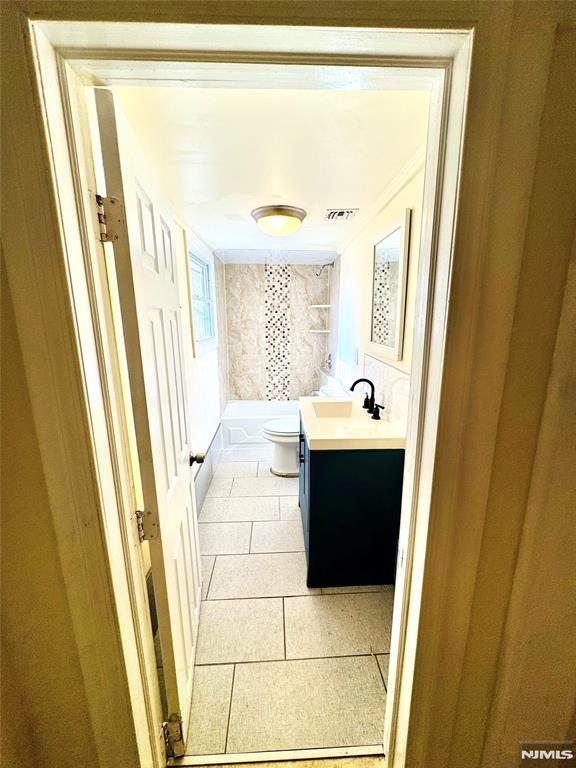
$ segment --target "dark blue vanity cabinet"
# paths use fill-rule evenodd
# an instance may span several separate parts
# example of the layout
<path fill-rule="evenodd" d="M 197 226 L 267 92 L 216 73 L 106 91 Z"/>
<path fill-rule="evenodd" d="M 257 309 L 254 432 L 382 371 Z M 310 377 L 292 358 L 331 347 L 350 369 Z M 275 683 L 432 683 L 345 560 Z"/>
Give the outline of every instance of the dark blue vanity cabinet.
<path fill-rule="evenodd" d="M 404 449 L 354 450 L 310 450 L 304 429 L 301 424 L 300 442 L 299 503 L 302 517 L 308 569 L 307 586 L 315 587 L 379 584 L 390 584 L 394 582 L 400 517 L 404 460 Z"/>

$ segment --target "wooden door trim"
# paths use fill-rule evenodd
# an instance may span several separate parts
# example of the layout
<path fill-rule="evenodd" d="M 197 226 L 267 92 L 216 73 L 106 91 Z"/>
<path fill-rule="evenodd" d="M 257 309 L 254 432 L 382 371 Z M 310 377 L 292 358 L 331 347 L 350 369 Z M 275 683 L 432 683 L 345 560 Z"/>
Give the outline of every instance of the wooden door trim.
<path fill-rule="evenodd" d="M 109 294 L 96 282 L 92 265 L 99 259 L 105 261 L 111 258 L 105 244 L 97 242 L 94 197 L 97 180 L 87 178 L 82 164 L 91 164 L 87 117 L 73 105 L 76 75 L 64 58 L 54 54 L 54 69 L 50 68 L 50 53 L 40 38 L 34 38 L 38 60 L 43 62 L 43 85 L 46 92 L 54 92 L 56 75 L 60 86 L 61 104 L 57 106 L 55 98 L 46 108 L 54 123 L 61 116 L 55 111 L 61 106 L 67 144 L 67 156 L 77 204 L 77 222 L 84 260 L 84 272 L 97 357 L 99 379 L 108 445 L 94 440 L 94 454 L 97 463 L 109 463 L 115 495 L 115 505 L 111 506 L 101 481 L 102 515 L 106 530 L 117 530 L 119 544 L 114 552 L 108 536 L 108 562 L 117 603 L 118 633 L 123 648 L 140 758 L 143 765 L 160 766 L 165 765 L 166 755 L 162 729 L 162 712 L 142 552 L 138 542 L 136 510 L 141 508 L 141 492 L 139 473 L 135 473 L 128 447 L 128 422 L 134 418 L 122 396 L 123 384 L 119 360 L 120 351 L 113 336 Z M 52 144 L 54 163 L 64 170 L 64 158 L 61 146 L 55 140 Z M 73 302 L 77 300 L 82 287 L 72 283 Z M 80 332 L 80 349 L 87 343 L 86 335 Z M 71 217 L 67 217 L 66 225 L 72 229 Z M 60 177 L 60 193 L 66 182 Z M 100 414 L 92 413 L 90 418 L 98 418 Z M 89 411 L 94 406 L 88 401 Z M 78 136 L 86 138 L 83 144 Z"/>
<path fill-rule="evenodd" d="M 434 528 L 432 541 L 416 538 L 434 582 L 412 597 L 422 604 L 421 626 L 430 634 L 419 638 L 416 696 L 406 703 L 415 728 L 410 742 L 403 733 L 389 762 L 403 766 L 409 745 L 411 762 L 447 762 L 451 740 L 450 731 L 434 731 L 434 722 L 454 723 L 468 631 L 466 618 L 474 593 L 474 573 L 478 560 L 505 372 L 539 132 L 539 121 L 556 24 L 573 19 L 565 4 L 532 3 L 531 8 L 477 3 L 388 3 L 347 23 L 365 26 L 391 11 L 397 27 L 413 25 L 439 31 L 449 27 L 474 29 L 475 45 L 472 82 L 475 98 L 469 112 L 457 231 L 453 233 L 457 258 L 450 288 L 451 302 L 469 314 L 461 325 L 447 328 L 446 375 L 440 370 L 443 385 L 438 450 L 442 460 L 434 465 L 434 493 L 429 509 Z M 30 20 L 40 15 L 89 21 L 94 10 L 63 2 L 56 10 L 28 0 L 10 18 L 7 93 L 22 109 L 7 118 L 9 141 L 32 151 L 31 162 L 18 164 L 10 157 L 7 177 L 15 183 L 11 191 L 11 216 L 6 228 L 6 265 L 59 546 L 63 554 L 63 569 L 103 766 L 121 753 L 126 765 L 136 765 L 136 745 L 130 734 L 144 725 L 130 722 L 130 699 L 110 582 L 104 521 L 85 386 L 81 371 L 78 328 L 70 293 L 70 265 L 80 252 L 69 245 L 65 235 L 77 228 L 76 211 L 58 209 L 62 169 L 56 167 L 54 156 L 62 125 L 48 118 L 38 89 L 45 74 L 30 45 Z M 302 3 L 289 3 L 291 13 L 247 2 L 236 22 L 311 23 Z M 200 4 L 163 12 L 162 21 L 215 22 L 227 18 L 225 9 Z M 157 4 L 118 2 L 107 13 L 109 20 L 157 18 Z M 460 619 L 451 626 L 453 663 L 442 667 L 442 630 L 456 615 Z M 492 371 L 473 371 L 472 353 L 479 343 Z M 87 607 L 92 596 L 100 599 L 101 623 L 95 626 Z M 483 407 L 489 395 L 494 406 L 481 422 L 474 418 L 474 407 Z M 350 11 L 331 5 L 330 12 L 341 25 Z M 490 300 L 490 321 L 480 316 L 479 303 L 487 296 Z M 85 648 L 96 638 L 103 639 L 94 660 Z M 499 261 L 498 238 L 506 244 L 506 270 Z M 504 226 L 499 201 L 508 202 L 510 223 Z M 463 481 L 470 476 L 474 481 L 466 496 Z M 102 680 L 110 681 L 111 687 L 102 695 Z M 71 540 L 75 520 L 81 535 Z M 510 167 L 515 175 L 513 182 L 505 175 Z M 437 690 L 450 694 L 439 702 Z M 62 98 L 57 88 L 49 99 Z M 510 152 L 502 155 L 504 141 Z"/>
<path fill-rule="evenodd" d="M 426 66 L 428 72 L 435 72 L 433 91 L 436 95 L 435 105 L 439 113 L 431 143 L 433 147 L 427 154 L 426 163 L 429 180 L 428 194 L 436 206 L 436 214 L 428 220 L 428 236 L 431 243 L 437 244 L 444 177 L 449 106 L 459 125 L 454 126 L 457 154 L 449 159 L 453 198 L 448 216 L 449 230 L 453 229 L 455 194 L 458 185 L 462 123 L 466 97 L 470 57 L 470 35 L 461 33 L 452 37 L 452 44 L 457 38 L 459 55 L 453 61 L 442 57 L 419 58 L 413 62 L 406 58 L 376 55 L 315 57 L 325 65 L 330 60 L 341 65 L 345 61 L 374 67 L 397 66 L 405 68 Z M 422 526 L 418 493 L 420 473 L 416 470 L 405 483 L 411 486 L 405 495 L 407 502 L 403 505 L 404 533 L 406 557 L 402 559 L 397 581 L 396 614 L 392 645 L 389 700 L 394 704 L 387 707 L 383 740 L 388 754 L 395 753 L 399 713 L 402 712 L 402 721 L 407 722 L 409 715 L 405 702 L 412 699 L 412 669 L 415 657 L 405 653 L 408 624 L 408 610 L 417 615 L 420 606 L 410 597 L 411 590 L 421 590 L 421 584 L 412 584 L 413 570 L 413 552 L 417 525 Z M 425 458 L 422 446 L 424 428 L 436 433 L 436 409 L 428 411 L 429 419 L 425 418 L 427 401 L 438 400 L 440 378 L 438 369 L 432 385 L 424 378 L 419 379 L 411 402 L 413 430 L 411 436 L 413 457 Z M 430 302 L 434 291 L 435 265 L 438 253 L 432 246 L 430 272 L 420 284 L 420 351 L 415 343 L 414 355 L 428 355 L 430 348 L 430 337 L 433 315 Z M 296 57 L 289 54 L 266 54 L 255 57 L 261 62 L 292 63 Z M 450 89 L 455 77 L 453 70 L 456 65 L 459 80 L 459 102 L 450 105 Z M 440 311 L 445 321 L 448 299 L 446 282 L 443 296 L 436 305 L 436 314 Z M 244 55 L 229 51 L 220 55 L 222 63 L 244 59 Z M 62 51 L 57 51 L 60 67 L 69 66 Z M 450 261 L 451 241 L 449 236 L 445 248 L 445 258 Z M 68 53 L 76 62 L 83 57 L 76 50 Z M 422 579 L 423 571 L 422 564 L 417 574 Z M 401 732 L 402 739 L 407 738 L 407 729 Z M 305 61 L 307 57 L 298 54 L 298 60 Z M 449 275 L 449 267 L 444 266 L 443 273 Z M 404 695 L 404 702 L 400 702 L 401 691 Z M 423 357 L 425 368 L 429 362 Z M 406 751 L 403 744 L 399 752 Z M 191 63 L 195 54 L 191 52 Z M 135 66 L 131 60 L 127 65 Z M 443 351 L 443 340 L 439 352 Z M 101 65 L 102 59 L 95 59 Z"/>

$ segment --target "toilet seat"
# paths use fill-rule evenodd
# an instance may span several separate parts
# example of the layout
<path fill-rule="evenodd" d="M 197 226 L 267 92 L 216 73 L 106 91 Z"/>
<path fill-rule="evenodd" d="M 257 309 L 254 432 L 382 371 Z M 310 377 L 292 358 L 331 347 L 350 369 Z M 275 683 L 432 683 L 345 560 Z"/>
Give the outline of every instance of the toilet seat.
<path fill-rule="evenodd" d="M 291 416 L 272 420 L 264 424 L 263 430 L 273 435 L 285 436 L 290 437 L 299 435 L 300 431 L 299 418 L 296 416 Z"/>

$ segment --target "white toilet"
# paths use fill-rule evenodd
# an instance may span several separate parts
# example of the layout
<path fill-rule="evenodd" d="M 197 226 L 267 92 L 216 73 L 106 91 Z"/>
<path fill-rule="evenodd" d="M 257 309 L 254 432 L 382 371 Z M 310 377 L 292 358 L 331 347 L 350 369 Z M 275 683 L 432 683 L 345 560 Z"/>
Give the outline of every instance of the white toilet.
<path fill-rule="evenodd" d="M 289 416 L 265 422 L 262 435 L 274 444 L 274 449 L 271 467 L 271 472 L 275 475 L 286 477 L 294 477 L 299 475 L 299 416 Z"/>

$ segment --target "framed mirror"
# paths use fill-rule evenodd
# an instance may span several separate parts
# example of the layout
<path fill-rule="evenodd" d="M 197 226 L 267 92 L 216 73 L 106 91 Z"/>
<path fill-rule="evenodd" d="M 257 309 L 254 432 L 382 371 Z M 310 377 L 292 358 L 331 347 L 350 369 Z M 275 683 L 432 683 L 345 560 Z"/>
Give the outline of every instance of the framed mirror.
<path fill-rule="evenodd" d="M 392 360 L 402 360 L 405 315 L 410 231 L 411 209 L 406 209 L 404 217 L 389 226 L 388 233 L 374 247 L 371 335 L 371 343 L 377 345 L 379 355 Z"/>

